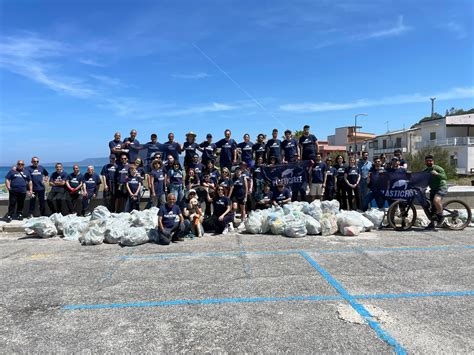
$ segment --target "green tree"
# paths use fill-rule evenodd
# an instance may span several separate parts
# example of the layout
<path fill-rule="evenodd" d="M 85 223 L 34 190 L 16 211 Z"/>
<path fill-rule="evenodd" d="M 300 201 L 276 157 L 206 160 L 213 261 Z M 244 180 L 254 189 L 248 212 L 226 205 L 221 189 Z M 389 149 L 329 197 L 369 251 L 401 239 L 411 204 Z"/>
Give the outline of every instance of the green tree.
<path fill-rule="evenodd" d="M 408 161 L 410 171 L 415 172 L 421 171 L 426 168 L 425 161 L 425 156 L 429 154 L 433 155 L 435 164 L 441 166 L 445 171 L 449 179 L 457 177 L 456 171 L 454 167 L 450 164 L 450 159 L 448 151 L 438 146 L 434 145 L 425 147 L 419 150 L 414 154 L 409 154 L 405 157 Z"/>

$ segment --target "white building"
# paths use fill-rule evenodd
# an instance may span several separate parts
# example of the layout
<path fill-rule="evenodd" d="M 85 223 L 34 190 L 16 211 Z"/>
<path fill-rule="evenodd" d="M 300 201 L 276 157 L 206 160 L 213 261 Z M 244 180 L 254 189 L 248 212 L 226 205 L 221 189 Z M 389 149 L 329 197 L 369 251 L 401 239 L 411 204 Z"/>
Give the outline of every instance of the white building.
<path fill-rule="evenodd" d="M 421 141 L 420 127 L 415 127 L 415 128 L 393 131 L 388 132 L 384 134 L 378 135 L 374 138 L 366 142 L 366 149 L 369 154 L 369 160 L 381 154 L 385 154 L 388 160 L 392 157 L 395 150 L 400 149 L 403 154 L 414 153 L 416 144 Z"/>
<path fill-rule="evenodd" d="M 458 174 L 470 174 L 474 173 L 474 114 L 466 114 L 462 115 L 451 116 L 420 122 L 417 126 L 420 130 L 421 141 L 415 144 L 415 149 L 419 149 L 426 146 L 435 145 L 442 147 L 448 151 L 451 159 L 451 163 L 456 167 Z"/>

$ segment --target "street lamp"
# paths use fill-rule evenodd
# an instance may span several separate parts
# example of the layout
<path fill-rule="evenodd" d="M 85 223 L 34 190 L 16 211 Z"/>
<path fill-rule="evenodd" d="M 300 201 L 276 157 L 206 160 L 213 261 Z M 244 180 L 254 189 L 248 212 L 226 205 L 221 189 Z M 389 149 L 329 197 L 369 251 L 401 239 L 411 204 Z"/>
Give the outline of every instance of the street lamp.
<path fill-rule="evenodd" d="M 354 116 L 355 121 L 354 128 L 354 138 L 355 154 L 357 157 L 357 117 L 360 116 L 368 116 L 368 114 L 366 113 L 359 113 Z"/>

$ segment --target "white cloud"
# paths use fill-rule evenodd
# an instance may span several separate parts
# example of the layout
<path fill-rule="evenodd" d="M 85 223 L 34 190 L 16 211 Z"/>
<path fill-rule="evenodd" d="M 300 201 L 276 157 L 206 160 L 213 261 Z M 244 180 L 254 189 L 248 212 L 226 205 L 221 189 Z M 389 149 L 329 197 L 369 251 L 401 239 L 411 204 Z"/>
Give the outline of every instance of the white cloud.
<path fill-rule="evenodd" d="M 200 105 L 185 108 L 166 112 L 162 112 L 161 115 L 170 116 L 174 116 L 193 115 L 205 113 L 211 113 L 236 110 L 242 108 L 241 106 L 214 102 L 210 104 Z"/>
<path fill-rule="evenodd" d="M 463 88 L 454 88 L 444 92 L 436 93 L 429 95 L 422 95 L 417 93 L 406 95 L 399 95 L 377 99 L 361 99 L 354 101 L 342 103 L 320 102 L 291 103 L 279 106 L 279 110 L 287 112 L 304 113 L 347 110 L 351 109 L 376 106 L 395 105 L 424 102 L 429 102 L 429 97 L 435 97 L 439 100 L 450 100 L 457 99 L 474 98 L 474 87 L 467 87 Z"/>
<path fill-rule="evenodd" d="M 204 79 L 209 77 L 212 76 L 208 74 L 203 72 L 198 72 L 200 73 L 190 74 L 179 74 L 179 73 L 170 75 L 174 78 L 181 79 L 186 79 L 195 80 Z"/>
<path fill-rule="evenodd" d="M 95 60 L 88 58 L 81 58 L 77 60 L 79 61 L 79 62 L 86 65 L 98 67 L 105 67 L 105 65 Z"/>
<path fill-rule="evenodd" d="M 463 25 L 459 22 L 449 21 L 450 22 L 440 24 L 439 27 L 448 31 L 452 33 L 456 36 L 457 39 L 463 39 L 467 37 L 467 32 Z"/>
<path fill-rule="evenodd" d="M 111 86 L 125 86 L 120 79 L 103 75 L 91 74 L 89 76 L 98 81 L 106 85 Z"/>
<path fill-rule="evenodd" d="M 378 38 L 389 37 L 398 36 L 412 29 L 404 24 L 403 17 L 404 16 L 400 15 L 395 26 L 385 29 L 374 31 L 361 36 L 361 39 L 367 39 Z"/>

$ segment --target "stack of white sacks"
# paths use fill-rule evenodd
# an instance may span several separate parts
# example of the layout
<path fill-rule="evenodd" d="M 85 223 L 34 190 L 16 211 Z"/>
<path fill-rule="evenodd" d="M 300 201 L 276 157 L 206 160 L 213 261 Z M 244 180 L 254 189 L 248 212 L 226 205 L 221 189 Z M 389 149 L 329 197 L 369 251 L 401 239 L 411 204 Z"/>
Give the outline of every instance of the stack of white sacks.
<path fill-rule="evenodd" d="M 110 213 L 106 207 L 102 206 L 97 206 L 89 217 L 82 217 L 74 215 L 70 215 L 64 216 L 58 213 L 54 214 L 49 217 L 42 217 L 29 219 L 23 226 L 27 234 L 34 233 L 44 238 L 48 238 L 56 236 L 62 236 L 64 240 L 77 241 L 84 245 L 96 245 L 104 243 L 119 244 L 123 246 L 133 246 L 142 244 L 156 240 L 157 236 L 158 214 L 159 209 L 155 207 L 144 211 L 133 211 L 130 213 Z"/>
<path fill-rule="evenodd" d="M 307 235 L 316 235 L 320 234 L 326 236 L 334 234 L 338 232 L 346 236 L 356 236 L 363 232 L 370 231 L 371 229 L 380 227 L 384 218 L 384 211 L 375 209 L 370 210 L 364 213 L 360 213 L 356 211 L 344 211 L 339 209 L 339 202 L 335 200 L 329 201 L 323 201 L 315 200 L 310 204 L 306 202 L 293 202 L 282 207 L 272 207 L 271 209 L 252 211 L 245 222 L 246 232 L 254 234 L 263 234 L 268 233 L 290 237 L 303 237 Z"/>

